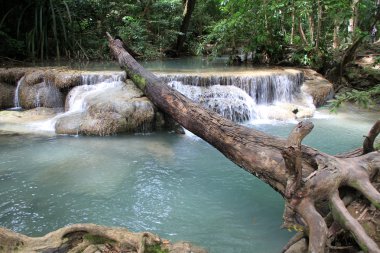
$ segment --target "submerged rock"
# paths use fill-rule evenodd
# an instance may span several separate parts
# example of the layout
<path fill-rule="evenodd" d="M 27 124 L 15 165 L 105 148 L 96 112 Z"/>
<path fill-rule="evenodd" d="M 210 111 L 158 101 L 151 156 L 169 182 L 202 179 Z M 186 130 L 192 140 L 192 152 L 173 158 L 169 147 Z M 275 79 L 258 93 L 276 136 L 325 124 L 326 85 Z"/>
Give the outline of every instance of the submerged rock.
<path fill-rule="evenodd" d="M 74 224 L 49 233 L 42 237 L 29 237 L 4 228 L 0 228 L 0 252 L 23 252 L 27 253 L 48 252 L 129 252 L 133 253 L 152 252 L 188 253 L 188 252 L 199 253 L 206 253 L 206 251 L 198 247 L 195 247 L 188 243 L 179 243 L 173 245 L 170 241 L 162 239 L 156 235 L 148 232 L 138 233 L 134 233 L 124 228 L 116 228 L 101 226 L 93 224 Z"/>

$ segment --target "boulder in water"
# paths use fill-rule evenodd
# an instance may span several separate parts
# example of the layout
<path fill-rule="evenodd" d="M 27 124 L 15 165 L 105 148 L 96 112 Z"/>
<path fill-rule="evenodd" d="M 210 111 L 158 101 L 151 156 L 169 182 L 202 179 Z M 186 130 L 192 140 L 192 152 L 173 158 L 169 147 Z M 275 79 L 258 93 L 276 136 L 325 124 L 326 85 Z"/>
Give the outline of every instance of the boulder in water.
<path fill-rule="evenodd" d="M 305 69 L 304 71 L 305 75 L 305 79 L 304 83 L 302 87 L 302 91 L 308 94 L 313 98 L 313 102 L 316 107 L 322 106 L 323 105 L 329 100 L 333 98 L 334 94 L 333 84 L 331 83 L 321 75 L 314 71 L 315 70 Z"/>
<path fill-rule="evenodd" d="M 90 86 L 86 85 L 73 88 L 68 95 L 66 101 L 66 108 L 67 112 L 59 117 L 56 124 L 56 132 L 60 134 L 76 134 L 99 135 L 109 135 L 122 132 L 145 132 L 153 130 L 155 123 L 155 114 L 156 110 L 154 106 L 130 80 L 125 83 L 121 82 L 109 83 L 102 83 Z"/>

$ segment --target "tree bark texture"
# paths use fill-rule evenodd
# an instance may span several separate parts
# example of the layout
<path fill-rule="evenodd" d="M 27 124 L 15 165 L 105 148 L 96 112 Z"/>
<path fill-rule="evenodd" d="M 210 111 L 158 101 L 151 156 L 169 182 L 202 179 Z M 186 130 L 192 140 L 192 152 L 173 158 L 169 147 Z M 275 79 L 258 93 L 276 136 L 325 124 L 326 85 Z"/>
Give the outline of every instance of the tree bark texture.
<path fill-rule="evenodd" d="M 291 29 L 290 44 L 293 45 L 293 42 L 295 34 L 295 9 L 294 0 L 292 2 L 292 7 L 291 18 L 292 22 L 291 25 Z"/>
<path fill-rule="evenodd" d="M 306 45 L 308 45 L 308 42 L 302 26 L 302 22 L 301 18 L 299 18 L 298 23 L 299 32 L 303 42 Z"/>
<path fill-rule="evenodd" d="M 185 41 L 187 32 L 190 25 L 191 18 L 193 11 L 195 7 L 196 0 L 186 0 L 184 8 L 183 17 L 182 23 L 180 29 L 180 33 L 177 38 L 176 49 L 178 56 L 182 51 L 183 45 Z"/>
<path fill-rule="evenodd" d="M 170 87 L 150 72 L 146 70 L 129 55 L 119 43 L 108 34 L 109 43 L 112 53 L 134 82 L 158 108 L 169 115 L 180 124 L 212 145 L 228 158 L 239 166 L 268 184 L 285 198 L 284 227 L 302 230 L 305 236 L 309 238 L 309 252 L 324 252 L 325 250 L 331 223 L 325 221 L 327 217 L 332 216 L 335 222 L 345 229 L 351 232 L 362 249 L 369 252 L 380 252 L 379 248 L 358 223 L 348 212 L 339 194 L 342 187 L 351 187 L 361 193 L 376 207 L 380 207 L 380 193 L 371 185 L 370 180 L 380 168 L 380 153 L 370 148 L 368 153 L 361 153 L 355 157 L 335 157 L 301 144 L 302 140 L 311 130 L 314 126 L 309 122 L 301 122 L 295 127 L 287 140 L 269 135 L 251 128 L 240 125 L 224 118 L 192 101 Z M 365 147 L 373 144 L 371 140 L 379 133 L 379 121 L 370 132 Z M 328 203 L 327 211 L 322 208 L 323 203 Z"/>
<path fill-rule="evenodd" d="M 315 29 L 314 20 L 313 13 L 309 13 L 311 14 L 308 14 L 309 30 L 310 41 L 310 45 L 313 45 L 314 43 L 314 37 Z"/>
<path fill-rule="evenodd" d="M 317 29 L 315 43 L 315 48 L 318 50 L 320 42 L 321 32 L 322 27 L 323 13 L 323 7 L 321 1 L 322 0 L 318 0 L 317 3 L 318 7 L 317 24 Z"/>
<path fill-rule="evenodd" d="M 337 20 L 334 21 L 333 39 L 333 48 L 336 49 L 340 46 L 339 35 L 339 28 L 340 28 L 339 24 Z"/>

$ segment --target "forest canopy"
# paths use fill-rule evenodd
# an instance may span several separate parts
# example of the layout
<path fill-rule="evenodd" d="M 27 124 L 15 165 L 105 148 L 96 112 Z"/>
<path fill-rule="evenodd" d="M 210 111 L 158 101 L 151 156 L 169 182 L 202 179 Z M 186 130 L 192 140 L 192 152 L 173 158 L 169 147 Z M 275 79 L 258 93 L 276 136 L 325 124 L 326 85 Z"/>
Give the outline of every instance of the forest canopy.
<path fill-rule="evenodd" d="M 343 50 L 363 33 L 369 35 L 378 9 L 379 0 L 290 0 L 269 1 L 265 0 L 118 0 L 111 1 L 89 0 L 16 0 L 12 1 L 2 1 L 0 5 L 0 55 L 4 57 L 34 60 L 41 60 L 63 58 L 91 60 L 108 58 L 109 53 L 104 35 L 106 31 L 119 35 L 132 50 L 143 58 L 156 58 L 166 55 L 173 56 L 173 50 L 186 55 L 209 54 L 215 55 L 226 54 L 245 54 L 258 63 L 276 63 L 287 60 L 297 64 L 319 67 L 329 61 L 333 61 L 334 54 Z M 179 49 L 177 44 L 180 36 L 184 36 L 185 40 Z M 184 28 L 185 18 L 189 19 L 188 26 Z M 291 51 L 291 57 L 286 58 Z"/>

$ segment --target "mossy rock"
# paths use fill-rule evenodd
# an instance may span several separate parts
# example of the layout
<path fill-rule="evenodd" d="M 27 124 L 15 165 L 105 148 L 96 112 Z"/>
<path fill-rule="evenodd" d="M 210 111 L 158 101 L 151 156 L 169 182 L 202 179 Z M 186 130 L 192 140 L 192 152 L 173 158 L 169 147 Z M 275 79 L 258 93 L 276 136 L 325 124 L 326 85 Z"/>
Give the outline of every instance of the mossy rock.
<path fill-rule="evenodd" d="M 162 248 L 161 245 L 157 244 L 158 245 L 147 245 L 145 248 L 145 249 L 144 253 L 169 253 L 169 250 L 167 249 Z"/>
<path fill-rule="evenodd" d="M 83 237 L 83 239 L 88 241 L 91 244 L 105 244 L 107 243 L 112 244 L 116 242 L 113 240 L 102 236 L 90 234 L 85 234 Z"/>

